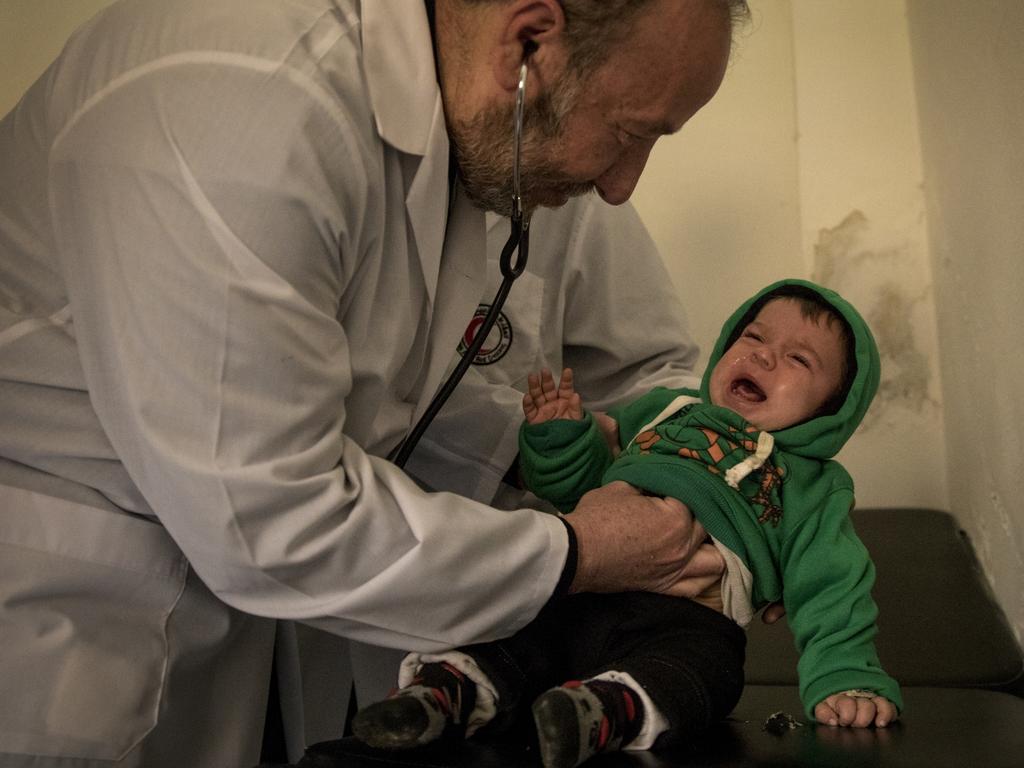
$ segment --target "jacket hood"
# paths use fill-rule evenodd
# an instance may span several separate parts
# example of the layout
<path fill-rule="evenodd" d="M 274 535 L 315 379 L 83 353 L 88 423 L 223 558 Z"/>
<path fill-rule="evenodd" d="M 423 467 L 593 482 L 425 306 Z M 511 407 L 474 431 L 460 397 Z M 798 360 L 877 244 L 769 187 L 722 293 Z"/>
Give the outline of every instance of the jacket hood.
<path fill-rule="evenodd" d="M 770 296 L 793 286 L 814 292 L 835 309 L 848 323 L 853 333 L 855 370 L 846 398 L 835 413 L 819 416 L 793 426 L 772 433 L 777 447 L 794 454 L 817 459 L 829 459 L 838 452 L 860 424 L 878 388 L 880 377 L 880 361 L 877 346 L 868 326 L 854 307 L 834 291 L 804 280 L 786 279 L 767 286 L 745 302 L 727 319 L 714 348 L 702 379 L 700 392 L 703 402 L 711 402 L 709 387 L 712 370 L 734 339 L 751 320 Z"/>

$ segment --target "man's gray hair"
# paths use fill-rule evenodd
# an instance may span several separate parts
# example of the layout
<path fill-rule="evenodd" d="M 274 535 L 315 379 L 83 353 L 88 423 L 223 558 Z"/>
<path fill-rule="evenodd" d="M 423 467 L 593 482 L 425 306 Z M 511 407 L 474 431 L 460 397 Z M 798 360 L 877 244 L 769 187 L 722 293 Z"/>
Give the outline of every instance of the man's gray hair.
<path fill-rule="evenodd" d="M 627 35 L 636 16 L 648 6 L 652 0 L 558 0 L 564 9 L 566 20 L 566 36 L 571 58 L 570 65 L 578 77 L 587 75 L 603 62 L 616 42 Z M 734 31 L 751 17 L 747 0 L 706 0 L 720 6 Z"/>
<path fill-rule="evenodd" d="M 619 40 L 627 36 L 637 15 L 650 4 L 653 0 L 558 0 L 564 11 L 566 22 L 566 39 L 570 57 L 570 66 L 577 79 L 584 77 L 605 61 L 609 52 Z M 704 0 L 718 6 L 729 21 L 731 29 L 735 30 L 750 18 L 750 11 L 747 0 Z M 479 4 L 493 2 L 497 0 L 462 0 L 469 4 Z"/>

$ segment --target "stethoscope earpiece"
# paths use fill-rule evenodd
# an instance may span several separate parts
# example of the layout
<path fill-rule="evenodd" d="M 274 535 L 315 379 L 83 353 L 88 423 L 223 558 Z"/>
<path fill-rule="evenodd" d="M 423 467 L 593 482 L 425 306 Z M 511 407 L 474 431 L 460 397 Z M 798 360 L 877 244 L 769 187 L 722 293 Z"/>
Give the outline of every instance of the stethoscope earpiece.
<path fill-rule="evenodd" d="M 521 64 L 515 102 L 514 121 L 514 147 L 512 172 L 513 192 L 513 220 L 522 219 L 523 215 L 521 192 L 521 181 L 520 172 L 522 135 L 525 107 L 525 94 L 528 71 L 528 59 L 524 58 Z"/>

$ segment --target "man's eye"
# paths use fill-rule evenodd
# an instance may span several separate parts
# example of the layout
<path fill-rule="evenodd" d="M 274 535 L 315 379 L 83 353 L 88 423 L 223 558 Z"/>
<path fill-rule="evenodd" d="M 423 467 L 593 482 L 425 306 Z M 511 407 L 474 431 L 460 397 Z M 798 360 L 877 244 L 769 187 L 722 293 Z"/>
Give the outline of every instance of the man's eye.
<path fill-rule="evenodd" d="M 744 338 L 748 338 L 759 342 L 763 342 L 763 337 L 759 334 L 752 331 L 746 331 L 742 334 Z"/>

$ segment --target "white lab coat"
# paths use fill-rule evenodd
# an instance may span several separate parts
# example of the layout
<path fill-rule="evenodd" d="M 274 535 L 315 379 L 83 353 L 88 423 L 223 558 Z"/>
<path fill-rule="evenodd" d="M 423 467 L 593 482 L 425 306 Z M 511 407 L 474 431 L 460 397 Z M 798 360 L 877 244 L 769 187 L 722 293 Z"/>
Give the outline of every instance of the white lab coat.
<path fill-rule="evenodd" d="M 274 625 L 266 617 L 294 619 L 370 643 L 424 651 L 509 634 L 527 622 L 547 600 L 562 570 L 568 543 L 560 521 L 527 510 L 503 513 L 451 494 L 427 494 L 383 459 L 430 400 L 486 282 L 484 217 L 457 196 L 448 215 L 448 146 L 423 5 L 409 0 L 123 0 L 85 26 L 0 128 L 0 764 L 45 766 L 73 756 L 76 766 L 236 766 L 257 761 Z"/>

